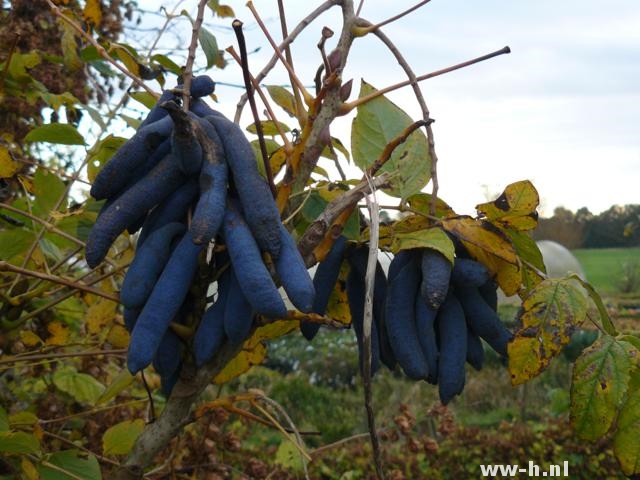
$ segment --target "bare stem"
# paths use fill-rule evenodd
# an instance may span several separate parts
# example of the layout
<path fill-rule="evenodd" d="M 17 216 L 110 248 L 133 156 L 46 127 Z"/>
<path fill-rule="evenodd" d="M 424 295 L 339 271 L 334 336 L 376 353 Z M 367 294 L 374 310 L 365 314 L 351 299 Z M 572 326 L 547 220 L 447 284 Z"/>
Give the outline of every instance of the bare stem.
<path fill-rule="evenodd" d="M 495 57 L 501 55 L 510 53 L 510 48 L 507 46 L 499 50 L 452 66 L 417 77 L 415 81 L 422 81 L 454 71 Z M 376 91 L 370 94 L 343 105 L 342 112 L 343 114 L 347 114 L 359 105 L 366 103 L 382 95 L 406 86 L 411 85 L 412 80 L 400 82 Z"/>
<path fill-rule="evenodd" d="M 375 285 L 375 275 L 378 257 L 379 225 L 379 208 L 375 193 L 376 189 L 372 184 L 371 177 L 367 176 L 373 199 L 370 199 L 368 195 L 365 196 L 370 216 L 370 232 L 368 258 L 365 279 L 365 298 L 363 328 L 363 340 L 365 353 L 364 364 L 364 397 L 367 419 L 377 475 L 380 480 L 384 480 L 384 474 L 382 466 L 382 458 L 380 444 L 375 425 L 375 415 L 372 398 L 371 367 L 371 334 L 373 315 L 373 297 Z"/>
<path fill-rule="evenodd" d="M 294 97 L 296 117 L 297 117 L 302 127 L 306 121 L 306 112 L 303 106 L 303 102 L 299 91 L 295 84 L 294 79 L 289 75 Z M 288 37 L 286 17 L 283 0 L 278 0 L 278 7 L 283 41 Z M 284 49 L 285 57 L 289 65 L 293 68 L 293 61 L 290 47 L 288 44 Z"/>
<path fill-rule="evenodd" d="M 232 24 L 233 29 L 236 35 L 240 52 L 240 60 L 245 87 L 248 97 L 251 110 L 253 116 L 265 170 L 266 178 L 274 198 L 276 195 L 276 191 L 270 162 L 266 147 L 262 125 L 258 113 L 254 95 L 254 89 L 251 80 L 251 76 L 248 64 L 248 59 L 245 40 L 242 28 L 242 22 L 236 18 Z"/>
<path fill-rule="evenodd" d="M 257 11 L 254 6 L 252 1 L 248 1 L 247 5 L 271 46 L 288 73 L 292 81 L 292 84 L 296 86 L 304 97 L 305 102 L 310 103 L 313 101 L 313 97 L 307 91 L 303 84 L 297 76 L 292 67 L 280 51 L 278 46 L 273 39 Z"/>
<path fill-rule="evenodd" d="M 0 261 L 0 271 L 8 271 L 31 277 L 37 278 L 51 282 L 56 283 L 70 287 L 74 289 L 84 291 L 117 302 L 119 301 L 119 297 L 117 296 L 72 280 L 61 277 L 30 270 L 13 265 L 5 261 Z"/>
<path fill-rule="evenodd" d="M 278 47 L 278 51 L 281 52 L 296 39 L 299 34 L 303 32 L 306 27 L 323 13 L 332 7 L 340 3 L 340 0 L 327 0 L 319 6 L 302 20 L 297 25 Z M 277 53 L 274 53 L 270 60 L 262 70 L 258 74 L 255 78 L 257 83 L 259 83 L 264 79 L 277 63 L 279 57 Z M 237 124 L 238 123 L 247 98 L 245 93 L 240 99 L 237 105 L 234 120 Z"/>
<path fill-rule="evenodd" d="M 426 4 L 430 2 L 430 0 L 424 0 L 410 8 L 392 17 L 377 24 L 373 25 L 363 28 L 357 30 L 358 35 L 364 35 L 378 29 L 399 19 L 403 17 Z"/>
<path fill-rule="evenodd" d="M 83 247 L 85 246 L 85 243 L 77 238 L 59 229 L 54 225 L 42 219 L 22 210 L 16 208 L 10 205 L 4 203 L 0 203 L 0 209 L 4 209 L 25 217 L 31 220 L 44 226 L 47 230 L 55 233 L 66 239 Z"/>
<path fill-rule="evenodd" d="M 197 48 L 199 33 L 203 21 L 205 8 L 207 4 L 207 0 L 199 0 L 196 19 L 193 23 L 191 42 L 188 51 L 188 55 L 186 65 L 182 75 L 183 79 L 183 109 L 187 112 L 189 109 L 190 91 L 192 76 L 193 66 L 195 59 L 195 53 Z"/>

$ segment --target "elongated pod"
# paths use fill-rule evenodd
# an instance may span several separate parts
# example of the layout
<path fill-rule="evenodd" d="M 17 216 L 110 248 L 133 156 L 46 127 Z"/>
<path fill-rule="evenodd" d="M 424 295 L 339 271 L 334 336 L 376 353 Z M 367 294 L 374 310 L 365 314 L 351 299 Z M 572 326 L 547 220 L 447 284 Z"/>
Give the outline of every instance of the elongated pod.
<path fill-rule="evenodd" d="M 384 317 L 385 315 L 385 306 L 387 291 L 387 279 L 379 262 L 376 262 L 376 267 L 374 279 L 373 310 L 373 318 L 376 325 L 380 352 L 381 362 L 391 370 L 393 370 L 397 362 L 389 341 L 387 329 Z M 362 279 L 366 279 L 366 272 L 369 248 L 365 246 L 354 250 L 350 255 L 352 268 L 356 268 Z"/>
<path fill-rule="evenodd" d="M 280 245 L 281 243 L 280 255 L 276 262 L 276 269 L 282 285 L 289 299 L 296 308 L 301 312 L 308 313 L 312 311 L 315 297 L 315 288 L 301 255 L 293 238 L 284 226 L 280 223 Z"/>
<path fill-rule="evenodd" d="M 205 120 L 198 119 L 200 124 L 210 141 L 209 145 L 204 148 L 204 163 L 199 177 L 200 197 L 196 206 L 190 227 L 190 231 L 194 242 L 198 244 L 207 243 L 213 239 L 218 232 L 223 220 L 226 203 L 228 176 L 228 170 L 221 141 L 214 127 Z"/>
<path fill-rule="evenodd" d="M 228 268 L 221 276 L 218 280 L 217 287 L 218 295 L 214 304 L 207 309 L 202 318 L 194 337 L 193 344 L 194 356 L 197 368 L 201 366 L 213 358 L 223 344 L 225 337 L 225 330 L 224 326 L 225 318 L 225 310 L 227 298 L 229 292 L 231 275 L 231 268 Z"/>
<path fill-rule="evenodd" d="M 439 394 L 441 402 L 446 405 L 456 395 L 463 391 L 465 380 L 465 365 L 467 350 L 467 328 L 464 313 L 456 297 L 449 292 L 437 315 L 439 347 L 440 353 L 438 367 L 438 376 Z"/>
<path fill-rule="evenodd" d="M 131 338 L 128 355 L 128 367 L 131 373 L 135 373 L 149 365 L 153 359 L 155 355 L 161 340 L 171 321 L 179 310 L 187 294 L 197 268 L 199 255 L 203 247 L 194 245 L 187 232 L 173 251 L 154 288 L 136 322 Z"/>
<path fill-rule="evenodd" d="M 162 103 L 161 107 L 165 108 L 168 112 L 173 121 L 174 127 L 170 135 L 171 145 L 171 150 L 178 163 L 179 166 L 185 175 L 193 175 L 200 171 L 203 160 L 203 151 L 196 134 L 196 130 L 197 126 L 191 117 L 197 118 L 193 113 L 183 111 L 179 105 L 174 101 Z"/>
<path fill-rule="evenodd" d="M 388 281 L 390 282 L 394 279 L 404 266 L 411 262 L 415 262 L 419 261 L 420 249 L 411 249 L 407 250 L 402 250 L 397 253 L 392 260 L 389 267 L 388 274 Z"/>
<path fill-rule="evenodd" d="M 225 118 L 211 115 L 206 118 L 215 127 L 223 144 L 226 158 L 232 174 L 233 182 L 243 209 L 246 220 L 261 250 L 269 252 L 274 260 L 278 258 L 280 250 L 280 235 L 279 226 L 281 222 L 279 212 L 268 184 L 258 171 L 254 151 L 239 126 Z"/>
<path fill-rule="evenodd" d="M 98 200 L 114 196 L 125 186 L 131 177 L 133 171 L 145 163 L 155 150 L 170 134 L 173 127 L 173 123 L 170 117 L 165 117 L 140 129 L 137 133 L 122 146 L 104 166 L 95 179 L 90 190 L 91 196 Z"/>
<path fill-rule="evenodd" d="M 397 272 L 390 270 L 389 283 L 387 289 L 385 320 L 390 343 L 398 363 L 409 378 L 416 380 L 428 378 L 428 365 L 419 342 L 416 325 L 415 306 L 415 298 L 418 294 L 420 274 L 418 262 L 409 261 Z M 395 276 L 391 276 L 393 272 Z"/>
<path fill-rule="evenodd" d="M 156 372 L 164 378 L 167 378 L 174 374 L 179 368 L 182 362 L 182 355 L 183 345 L 181 340 L 169 327 L 161 339 L 157 352 L 153 360 L 153 365 Z"/>
<path fill-rule="evenodd" d="M 512 338 L 512 334 L 502 323 L 496 312 L 484 301 L 477 288 L 471 287 L 457 287 L 456 294 L 462 305 L 470 329 L 487 342 L 496 352 L 505 357 L 507 356 L 507 344 Z"/>
<path fill-rule="evenodd" d="M 235 345 L 240 345 L 249 337 L 251 330 L 254 316 L 252 307 L 246 298 L 241 288 L 234 272 L 231 272 L 229 291 L 226 301 L 224 316 L 224 330 L 231 343 Z"/>
<path fill-rule="evenodd" d="M 352 266 L 346 281 L 346 290 L 352 322 L 356 336 L 359 353 L 360 368 L 362 373 L 364 370 L 364 357 L 365 353 L 364 346 L 364 314 L 366 287 L 364 279 L 361 275 L 359 269 Z M 375 321 L 371 324 L 371 373 L 372 377 L 379 368 L 379 361 L 380 357 L 378 333 Z"/>
<path fill-rule="evenodd" d="M 439 351 L 437 341 L 435 326 L 435 320 L 437 315 L 437 311 L 427 304 L 421 295 L 416 295 L 415 302 L 416 328 L 419 342 L 428 366 L 428 372 L 427 381 L 432 384 L 437 384 L 438 376 L 438 363 Z"/>
<path fill-rule="evenodd" d="M 467 348 L 466 361 L 475 369 L 479 371 L 482 367 L 484 362 L 484 349 L 482 343 L 479 336 L 473 332 L 469 327 L 467 330 Z"/>
<path fill-rule="evenodd" d="M 186 218 L 189 207 L 192 205 L 198 194 L 199 190 L 198 183 L 195 179 L 191 178 L 168 196 L 160 203 L 147 215 L 137 242 L 139 248 L 153 232 L 165 225 L 174 222 L 186 222 Z"/>
<path fill-rule="evenodd" d="M 209 76 L 205 75 L 201 75 L 192 78 L 190 88 L 190 92 L 191 96 L 197 99 L 198 98 L 210 95 L 214 92 L 215 88 L 215 83 Z"/>
<path fill-rule="evenodd" d="M 437 310 L 445 299 L 449 286 L 452 268 L 451 264 L 443 254 L 436 250 L 425 248 L 422 253 L 421 264 L 422 273 L 421 294 L 425 301 L 432 309 Z"/>
<path fill-rule="evenodd" d="M 486 283 L 490 278 L 490 274 L 486 267 L 480 263 L 471 259 L 461 258 L 456 258 L 454 264 L 451 276 L 451 280 L 455 285 L 465 287 L 478 287 Z"/>
<path fill-rule="evenodd" d="M 497 285 L 494 280 L 490 280 L 477 288 L 480 294 L 485 301 L 493 311 L 497 311 L 498 301 L 497 289 Z"/>
<path fill-rule="evenodd" d="M 243 293 L 255 312 L 273 318 L 284 318 L 287 312 L 286 307 L 262 259 L 260 251 L 252 234 L 242 215 L 235 205 L 233 201 L 228 201 L 223 225 L 224 237 L 235 274 L 237 278 Z"/>
<path fill-rule="evenodd" d="M 125 192 L 110 206 L 104 212 L 96 221 L 88 237 L 86 248 L 86 258 L 88 265 L 92 268 L 96 267 L 105 257 L 111 245 L 125 228 L 168 196 L 185 182 L 185 178 L 178 168 L 173 157 L 168 155 L 146 176 Z"/>
<path fill-rule="evenodd" d="M 123 318 L 126 329 L 130 332 L 132 332 L 138 317 L 140 313 L 141 309 L 136 308 L 132 309 L 125 307 L 123 311 Z"/>
<path fill-rule="evenodd" d="M 211 115 L 215 116 L 224 117 L 223 114 L 211 108 L 207 103 L 200 99 L 196 99 L 190 103 L 190 111 L 199 117 L 203 119 Z"/>
<path fill-rule="evenodd" d="M 323 261 L 319 263 L 313 278 L 313 283 L 315 294 L 312 311 L 320 315 L 325 315 L 331 294 L 333 292 L 339 276 L 347 241 L 344 236 L 340 236 L 335 241 L 331 249 Z M 310 341 L 314 338 L 320 328 L 320 324 L 304 321 L 302 321 L 300 327 L 301 332 L 306 339 Z"/>
<path fill-rule="evenodd" d="M 184 224 L 176 222 L 165 225 L 153 232 L 149 237 L 146 243 L 137 249 L 135 256 L 126 274 L 120 293 L 120 302 L 130 309 L 143 307 L 170 256 L 172 243 L 176 236 L 181 235 L 185 232 L 186 228 Z"/>

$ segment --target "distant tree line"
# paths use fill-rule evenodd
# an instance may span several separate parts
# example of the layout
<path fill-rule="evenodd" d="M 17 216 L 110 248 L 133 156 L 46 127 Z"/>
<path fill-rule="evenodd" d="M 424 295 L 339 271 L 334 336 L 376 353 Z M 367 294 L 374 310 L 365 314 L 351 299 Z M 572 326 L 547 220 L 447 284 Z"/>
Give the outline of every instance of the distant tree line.
<path fill-rule="evenodd" d="M 563 207 L 557 207 L 552 217 L 548 218 L 540 218 L 538 226 L 533 234 L 535 240 L 554 240 L 571 249 L 578 248 L 596 248 L 629 247 L 640 246 L 640 204 L 630 204 L 625 206 L 614 205 L 607 210 L 597 215 L 592 214 L 586 207 L 579 209 L 575 213 Z"/>

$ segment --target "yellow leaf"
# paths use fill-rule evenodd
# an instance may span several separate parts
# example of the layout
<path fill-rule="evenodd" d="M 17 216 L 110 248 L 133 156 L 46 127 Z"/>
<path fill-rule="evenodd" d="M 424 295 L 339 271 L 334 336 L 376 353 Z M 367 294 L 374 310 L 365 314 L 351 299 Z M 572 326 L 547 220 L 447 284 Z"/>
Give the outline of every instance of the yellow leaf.
<path fill-rule="evenodd" d="M 432 195 L 424 193 L 419 193 L 409 197 L 407 200 L 409 207 L 424 214 L 431 214 L 431 207 Z M 435 215 L 440 218 L 445 218 L 455 216 L 454 210 L 445 202 L 441 198 L 436 198 Z"/>
<path fill-rule="evenodd" d="M 281 319 L 259 327 L 255 330 L 253 334 L 245 343 L 244 348 L 247 349 L 251 349 L 257 345 L 258 343 L 273 339 L 283 336 L 297 329 L 299 322 L 296 320 L 291 320 Z"/>
<path fill-rule="evenodd" d="M 14 161 L 8 149 L 0 144 L 0 178 L 9 178 L 13 176 L 20 168 L 20 164 Z"/>
<path fill-rule="evenodd" d="M 231 361 L 224 368 L 214 379 L 214 383 L 218 384 L 222 384 L 226 383 L 251 369 L 251 367 L 262 363 L 267 353 L 267 348 L 260 341 L 249 350 L 243 350 Z"/>
<path fill-rule="evenodd" d="M 95 302 L 88 308 L 86 316 L 87 327 L 90 334 L 97 334 L 101 332 L 104 327 L 112 323 L 116 314 L 117 303 L 113 301 L 101 298 Z"/>
<path fill-rule="evenodd" d="M 538 214 L 536 210 L 539 204 L 539 196 L 537 191 L 530 181 L 524 180 L 508 185 L 503 192 L 496 200 L 475 206 L 478 212 L 489 220 L 508 228 L 512 228 L 516 230 L 530 230 L 536 227 L 538 218 Z"/>
<path fill-rule="evenodd" d="M 20 332 L 20 337 L 23 344 L 28 347 L 33 347 L 42 344 L 43 342 L 38 335 L 31 331 L 24 330 Z"/>
<path fill-rule="evenodd" d="M 102 18 L 102 11 L 101 4 L 100 0 L 87 0 L 83 12 L 83 16 L 87 23 L 97 26 L 101 24 Z"/>
<path fill-rule="evenodd" d="M 24 479 L 29 480 L 38 480 L 40 477 L 37 469 L 31 461 L 24 456 L 23 456 L 21 460 L 21 467 Z"/>
<path fill-rule="evenodd" d="M 69 328 L 65 325 L 58 321 L 53 321 L 47 325 L 47 329 L 51 335 L 51 336 L 47 338 L 45 343 L 48 345 L 55 345 L 60 346 L 66 344 L 70 334 Z"/>
<path fill-rule="evenodd" d="M 562 348 L 569 342 L 574 329 L 580 325 L 590 313 L 592 306 L 586 293 L 574 279 L 547 279 L 537 285 L 523 301 L 519 316 L 521 326 L 508 346 L 509 369 L 513 385 L 523 383 L 536 376 L 548 366 L 552 358 L 561 352 Z"/>
<path fill-rule="evenodd" d="M 136 59 L 130 50 L 120 45 L 116 44 L 112 44 L 109 52 L 113 54 L 123 62 L 128 71 L 139 77 L 140 71 L 139 65 Z"/>
<path fill-rule="evenodd" d="M 121 325 L 115 324 L 111 329 L 107 337 L 107 341 L 113 346 L 117 348 L 124 348 L 128 346 L 130 341 L 130 336 L 128 331 Z"/>
<path fill-rule="evenodd" d="M 403 233 L 398 233 L 393 240 L 391 247 L 392 252 L 396 253 L 402 250 L 417 248 L 427 248 L 438 251 L 448 259 L 452 265 L 454 262 L 454 253 L 455 249 L 452 241 L 441 228 L 429 228 L 413 232 Z"/>
<path fill-rule="evenodd" d="M 347 262 L 343 262 L 336 285 L 329 298 L 327 309 L 326 316 L 345 325 L 351 325 L 351 316 L 346 291 L 346 281 L 350 268 Z"/>
<path fill-rule="evenodd" d="M 442 220 L 444 229 L 456 236 L 462 243 L 472 257 L 485 265 L 495 277 L 498 284 L 507 296 L 517 293 L 522 281 L 520 262 L 517 256 L 513 245 L 508 237 L 496 227 L 488 222 L 480 220 L 474 220 L 468 216 Z"/>

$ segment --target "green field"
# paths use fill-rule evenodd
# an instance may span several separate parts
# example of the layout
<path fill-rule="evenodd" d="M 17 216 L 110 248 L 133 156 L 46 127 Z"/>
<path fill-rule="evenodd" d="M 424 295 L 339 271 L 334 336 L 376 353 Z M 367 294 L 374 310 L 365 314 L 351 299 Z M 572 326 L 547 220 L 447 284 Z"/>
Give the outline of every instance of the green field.
<path fill-rule="evenodd" d="M 619 292 L 619 284 L 623 276 L 625 264 L 634 264 L 640 269 L 640 248 L 613 248 L 609 249 L 578 249 L 572 251 L 581 263 L 585 271 L 588 281 L 599 291 L 603 293 L 613 294 Z"/>

